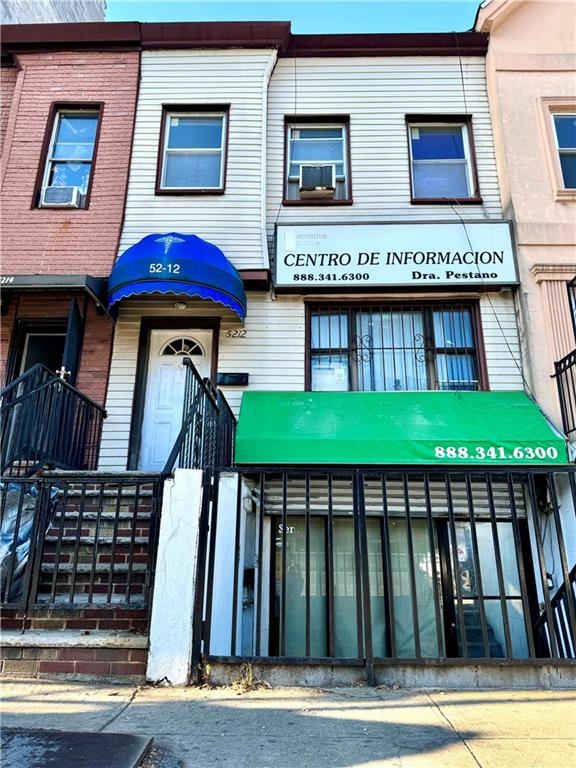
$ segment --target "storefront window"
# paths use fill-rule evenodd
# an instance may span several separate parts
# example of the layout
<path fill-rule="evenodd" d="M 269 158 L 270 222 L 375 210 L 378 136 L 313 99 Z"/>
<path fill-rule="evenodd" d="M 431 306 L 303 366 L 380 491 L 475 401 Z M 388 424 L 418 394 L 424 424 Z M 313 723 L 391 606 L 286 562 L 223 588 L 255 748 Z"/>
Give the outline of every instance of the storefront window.
<path fill-rule="evenodd" d="M 315 391 L 396 391 L 419 390 L 479 390 L 478 358 L 473 326 L 473 312 L 471 306 L 444 305 L 440 306 L 371 306 L 347 307 L 317 306 L 310 309 L 310 388 Z"/>

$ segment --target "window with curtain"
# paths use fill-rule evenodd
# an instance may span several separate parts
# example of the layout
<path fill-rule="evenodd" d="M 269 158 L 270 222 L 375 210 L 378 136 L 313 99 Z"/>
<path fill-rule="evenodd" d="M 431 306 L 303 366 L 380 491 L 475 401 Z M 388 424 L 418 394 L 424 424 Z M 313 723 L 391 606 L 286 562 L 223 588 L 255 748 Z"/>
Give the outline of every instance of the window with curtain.
<path fill-rule="evenodd" d="M 342 202 L 350 200 L 350 168 L 347 147 L 347 134 L 349 126 L 347 121 L 340 124 L 318 122 L 318 124 L 305 123 L 300 125 L 296 123 L 287 125 L 286 146 L 287 156 L 286 161 L 285 200 L 297 201 L 301 199 L 300 183 L 302 178 L 302 169 L 309 166 L 318 167 L 334 167 L 335 192 L 334 200 Z M 306 203 L 311 204 L 309 198 Z"/>
<path fill-rule="evenodd" d="M 163 128 L 162 167 L 158 186 L 160 191 L 224 192 L 225 164 L 227 125 L 227 111 L 181 111 L 165 111 Z"/>
<path fill-rule="evenodd" d="M 424 122 L 418 119 L 408 119 L 409 151 L 411 170 L 412 196 L 413 201 L 435 202 L 440 201 L 469 201 L 478 198 L 478 185 L 470 135 L 471 127 L 468 119 L 463 118 L 461 123 L 453 121 L 444 123 L 438 122 Z"/>
<path fill-rule="evenodd" d="M 447 305 L 379 306 L 335 306 L 327 305 L 311 307 L 309 315 L 309 377 L 310 389 L 318 391 L 478 390 L 480 386 L 477 343 L 475 338 L 472 305 Z"/>

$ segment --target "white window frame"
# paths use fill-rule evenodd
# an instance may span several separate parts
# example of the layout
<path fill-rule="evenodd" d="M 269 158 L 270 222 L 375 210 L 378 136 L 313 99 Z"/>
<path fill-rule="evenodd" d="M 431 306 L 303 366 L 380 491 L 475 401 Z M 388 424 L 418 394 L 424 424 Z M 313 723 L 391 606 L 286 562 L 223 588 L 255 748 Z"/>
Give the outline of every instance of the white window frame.
<path fill-rule="evenodd" d="M 301 198 L 288 198 L 288 185 L 295 182 L 299 184 L 302 165 L 340 165 L 339 161 L 331 160 L 321 160 L 291 161 L 292 132 L 304 129 L 340 129 L 342 133 L 341 141 L 343 150 L 342 155 L 343 174 L 334 173 L 336 183 L 343 182 L 345 194 L 342 200 L 350 200 L 350 180 L 347 176 L 349 168 L 348 155 L 348 136 L 349 126 L 348 122 L 310 123 L 289 122 L 287 126 L 286 153 L 286 172 L 284 198 L 297 200 Z M 299 171 L 298 175 L 290 175 L 290 165 L 298 165 Z M 300 141 L 319 141 L 316 139 L 296 139 Z"/>
<path fill-rule="evenodd" d="M 558 138 L 555 121 L 555 117 L 572 117 L 576 120 L 576 108 L 572 111 L 551 110 L 550 115 L 554 144 L 557 154 L 560 174 L 559 179 L 562 185 L 562 189 L 568 192 L 576 193 L 576 187 L 567 187 L 565 184 L 560 158 L 564 154 L 576 155 L 576 147 L 566 148 L 560 148 Z"/>
<path fill-rule="evenodd" d="M 453 196 L 453 200 L 471 200 L 476 197 L 475 182 L 472 162 L 473 160 L 471 151 L 469 130 L 467 122 L 444 122 L 440 121 L 430 122 L 408 121 L 408 129 L 410 166 L 410 170 L 412 190 L 412 199 L 417 200 L 429 200 L 433 201 L 451 198 L 438 198 L 432 195 L 417 195 L 414 174 L 414 163 L 421 165 L 443 164 L 441 165 L 454 164 L 460 164 L 465 161 L 466 167 L 466 176 L 468 184 L 468 196 L 465 198 Z M 414 160 L 412 144 L 412 130 L 416 128 L 445 128 L 443 127 L 457 128 L 461 129 L 463 139 L 464 155 L 464 160 Z"/>
<path fill-rule="evenodd" d="M 209 112 L 205 111 L 165 111 L 164 136 L 162 151 L 162 164 L 159 189 L 163 191 L 185 191 L 189 190 L 196 191 L 208 190 L 213 191 L 224 191 L 224 176 L 226 160 L 226 146 L 228 127 L 228 113 L 224 111 Z M 208 154 L 213 155 L 220 152 L 220 172 L 218 185 L 212 186 L 168 186 L 165 182 L 167 167 L 166 159 L 168 152 L 172 155 L 185 154 Z M 168 148 L 170 129 L 170 119 L 175 118 L 204 118 L 217 117 L 222 119 L 221 144 L 219 149 L 213 147 L 207 148 Z"/>
<path fill-rule="evenodd" d="M 77 109 L 73 108 L 59 108 L 55 113 L 50 141 L 46 156 L 44 172 L 41 189 L 41 200 L 44 191 L 51 186 L 49 183 L 53 163 L 75 162 L 79 164 L 89 165 L 90 169 L 85 190 L 79 188 L 82 198 L 82 207 L 85 207 L 87 194 L 89 189 L 93 171 L 94 156 L 100 117 L 100 109 Z M 92 152 L 90 160 L 74 158 L 60 157 L 54 158 L 54 150 L 56 145 L 56 141 L 62 117 L 67 115 L 94 115 L 97 124 L 95 137 L 92 147 Z"/>

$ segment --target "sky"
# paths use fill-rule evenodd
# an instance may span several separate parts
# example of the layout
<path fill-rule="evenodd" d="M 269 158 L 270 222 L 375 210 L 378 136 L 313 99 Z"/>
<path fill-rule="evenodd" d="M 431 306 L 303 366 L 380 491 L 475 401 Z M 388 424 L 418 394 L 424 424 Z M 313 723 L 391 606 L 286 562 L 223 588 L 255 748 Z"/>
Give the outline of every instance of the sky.
<path fill-rule="evenodd" d="M 292 21 L 292 33 L 301 34 L 328 33 L 342 34 L 351 33 L 404 32 L 439 32 L 464 31 L 472 28 L 480 0 L 289 0 L 150 0 L 107 0 L 106 21 Z"/>

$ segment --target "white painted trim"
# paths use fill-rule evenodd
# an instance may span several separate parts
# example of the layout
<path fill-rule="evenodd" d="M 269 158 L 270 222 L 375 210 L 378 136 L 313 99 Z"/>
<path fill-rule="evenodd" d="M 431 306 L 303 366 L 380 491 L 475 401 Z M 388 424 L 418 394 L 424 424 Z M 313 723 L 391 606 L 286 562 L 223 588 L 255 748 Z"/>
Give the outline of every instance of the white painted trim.
<path fill-rule="evenodd" d="M 260 202 L 261 212 L 261 241 L 263 266 L 267 270 L 270 266 L 270 258 L 268 249 L 267 232 L 267 148 L 268 138 L 267 134 L 268 108 L 269 85 L 272 74 L 277 61 L 277 52 L 276 50 L 271 53 L 263 74 L 262 83 L 262 104 L 261 141 L 261 189 L 260 193 L 261 197 Z"/>

